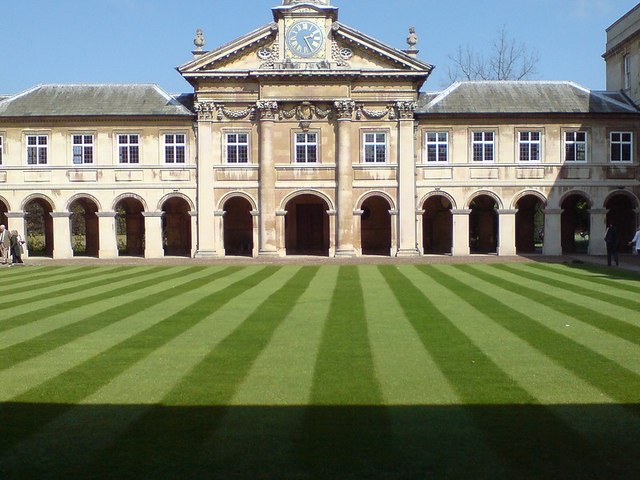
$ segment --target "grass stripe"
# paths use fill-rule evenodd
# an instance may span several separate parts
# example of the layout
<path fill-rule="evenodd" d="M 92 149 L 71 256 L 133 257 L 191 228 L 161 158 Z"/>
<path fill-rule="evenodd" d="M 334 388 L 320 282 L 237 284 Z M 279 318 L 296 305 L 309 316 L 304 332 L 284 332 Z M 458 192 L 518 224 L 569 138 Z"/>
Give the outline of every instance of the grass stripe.
<path fill-rule="evenodd" d="M 602 291 L 602 288 L 598 289 L 585 287 L 581 284 L 576 282 L 574 277 L 572 282 L 554 279 L 547 275 L 537 274 L 532 272 L 532 268 L 527 268 L 526 271 L 504 264 L 495 264 L 491 266 L 501 271 L 505 271 L 524 278 L 528 280 L 534 280 L 546 284 L 547 286 L 574 294 L 596 299 L 605 303 L 629 309 L 635 312 L 640 311 L 640 302 L 624 298 L 618 295 L 609 294 Z"/>
<path fill-rule="evenodd" d="M 227 406 L 260 354 L 268 345 L 273 335 L 306 290 L 320 267 L 308 266 L 301 268 L 280 288 L 259 305 L 238 327 L 221 341 L 162 400 L 162 406 L 153 407 L 134 423 L 126 433 L 89 466 L 88 471 L 104 470 L 115 460 L 128 471 L 151 478 L 169 475 L 179 477 L 180 472 L 158 471 L 156 458 L 159 454 L 169 466 L 180 463 L 186 458 L 192 459 L 189 463 L 194 466 L 190 473 L 192 478 L 206 478 L 207 471 L 199 472 L 196 466 L 212 462 L 217 441 L 215 434 L 228 410 Z M 185 409 L 167 410 L 166 405 L 181 406 Z M 145 445 L 154 444 L 153 451 L 146 451 Z M 168 438 L 163 435 L 168 429 L 173 435 Z M 201 407 L 200 414 L 193 412 L 194 407 Z M 217 408 L 205 408 L 213 405 Z"/>
<path fill-rule="evenodd" d="M 91 270 L 95 270 L 98 266 L 90 266 L 67 267 L 59 266 L 54 266 L 37 268 L 33 268 L 5 270 L 2 276 L 0 276 L 0 288 L 8 286 L 13 287 L 20 285 L 27 284 L 31 287 L 35 281 L 43 279 L 51 280 L 56 277 L 77 274 Z"/>
<path fill-rule="evenodd" d="M 613 273 L 609 270 L 605 272 L 601 270 L 596 271 L 582 267 L 559 264 L 531 263 L 527 265 L 531 268 L 536 269 L 544 273 L 552 272 L 567 278 L 567 277 L 574 282 L 578 279 L 582 282 L 586 282 L 600 286 L 605 286 L 616 291 L 623 291 L 636 294 L 640 294 L 640 283 L 638 283 L 640 279 L 637 275 L 631 274 L 621 276 L 617 270 Z M 625 282 L 632 279 L 632 285 Z"/>
<path fill-rule="evenodd" d="M 623 404 L 637 403 L 640 399 L 640 377 L 605 357 L 564 336 L 557 333 L 528 316 L 523 314 L 473 286 L 473 281 L 463 282 L 439 269 L 428 266 L 419 266 L 420 270 L 432 278 L 437 278 L 442 285 L 458 295 L 458 297 L 489 317 L 545 355 L 572 372 L 577 376 Z M 516 291 L 520 288 L 525 288 L 479 269 L 474 269 L 467 265 L 456 265 L 455 268 L 468 274 L 472 277 L 511 291 Z"/>
<path fill-rule="evenodd" d="M 15 398 L 13 404 L 36 402 L 44 397 L 50 401 L 63 404 L 69 408 L 96 391 L 132 365 L 192 327 L 243 292 L 252 288 L 269 278 L 282 267 L 268 265 L 222 289 L 204 296 L 175 313 L 93 357 L 89 360 L 61 374 Z M 0 452 L 4 451 L 13 444 L 38 430 L 40 426 L 52 420 L 51 411 L 43 410 L 42 415 L 15 418 L 15 412 L 8 403 L 0 406 L 0 424 L 9 425 L 6 434 L 0 438 Z M 157 298 L 144 297 L 140 300 L 150 307 L 157 303 Z M 63 412 L 56 409 L 55 416 Z"/>
<path fill-rule="evenodd" d="M 564 424 L 546 408 L 541 406 L 524 409 L 514 405 L 523 404 L 535 405 L 538 401 L 508 376 L 447 317 L 395 266 L 386 265 L 378 267 L 422 341 L 444 374 L 463 400 L 466 409 L 472 417 L 491 447 L 506 463 L 509 472 L 506 477 L 552 478 L 558 471 L 548 471 L 562 465 L 565 470 L 573 472 L 584 477 L 586 473 L 577 456 L 577 452 L 595 453 L 581 436 Z M 437 276 L 429 275 L 429 281 L 444 283 L 439 271 Z M 422 271 L 428 274 L 437 272 L 431 267 L 425 267 Z M 549 462 L 540 462 L 539 456 L 548 457 Z M 496 403 L 504 404 L 503 408 L 495 408 Z M 538 456 L 530 455 L 533 450 Z M 547 434 L 553 430 L 553 437 Z M 456 290 L 450 290 L 457 296 Z"/>
<path fill-rule="evenodd" d="M 33 358 L 97 331 L 109 325 L 117 322 L 146 308 L 147 303 L 136 299 L 119 305 L 58 328 L 14 345 L 0 349 L 0 371 L 23 361 Z M 154 275 L 150 278 L 137 282 L 106 292 L 102 296 L 102 301 L 138 292 L 141 296 L 145 294 L 140 290 L 159 285 L 171 279 L 172 285 L 156 293 L 151 293 L 147 295 L 159 301 L 167 300 L 180 294 L 183 287 L 190 288 L 189 284 L 181 285 L 184 278 L 203 270 L 207 267 L 196 266 L 183 269 L 163 269 L 156 273 L 164 273 L 164 275 Z M 206 278 L 210 281 L 231 272 L 223 271 Z M 191 281 L 197 285 L 200 279 Z"/>

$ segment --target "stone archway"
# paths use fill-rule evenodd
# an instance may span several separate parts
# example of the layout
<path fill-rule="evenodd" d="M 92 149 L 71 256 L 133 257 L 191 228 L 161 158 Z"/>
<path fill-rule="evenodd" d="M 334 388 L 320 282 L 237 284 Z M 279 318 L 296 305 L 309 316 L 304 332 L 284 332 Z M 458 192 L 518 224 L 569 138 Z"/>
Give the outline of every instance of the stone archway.
<path fill-rule="evenodd" d="M 516 253 L 541 253 L 544 239 L 544 202 L 539 196 L 532 194 L 527 194 L 520 197 L 516 203 L 517 208 L 515 229 L 516 241 Z"/>
<path fill-rule="evenodd" d="M 453 217 L 452 212 L 453 206 L 449 198 L 444 195 L 432 195 L 424 202 L 423 207 L 424 212 L 422 220 L 423 238 L 423 252 L 426 254 L 451 254 L 453 242 Z"/>
<path fill-rule="evenodd" d="M 192 241 L 190 205 L 184 198 L 178 197 L 169 197 L 162 205 L 161 209 L 163 213 L 162 220 L 162 236 L 164 255 L 171 256 L 191 256 Z"/>
<path fill-rule="evenodd" d="M 367 198 L 362 204 L 361 208 L 362 212 L 361 221 L 361 243 L 363 255 L 376 255 L 391 256 L 391 219 L 389 202 L 383 197 L 378 195 L 374 195 Z"/>
<path fill-rule="evenodd" d="M 145 223 L 143 214 L 144 207 L 141 201 L 133 197 L 125 197 L 118 201 L 115 206 L 118 249 L 119 255 L 128 256 L 143 256 L 145 247 Z"/>
<path fill-rule="evenodd" d="M 580 193 L 572 193 L 565 198 L 561 204 L 562 213 L 561 216 L 561 245 L 563 254 L 579 253 L 588 254 L 590 225 L 590 203 L 588 198 L 584 195 Z"/>
<path fill-rule="evenodd" d="M 43 198 L 33 198 L 24 205 L 25 220 L 26 242 L 29 256 L 44 256 L 49 257 L 53 256 L 54 244 L 53 223 L 53 219 L 51 215 L 53 211 L 51 204 Z"/>
<path fill-rule="evenodd" d="M 288 255 L 312 255 L 329 256 L 329 227 L 328 206 L 325 200 L 318 195 L 310 194 L 302 194 L 288 201 L 285 207 L 287 214 L 285 218 L 285 247 Z"/>
<path fill-rule="evenodd" d="M 225 255 L 230 256 L 245 256 L 252 257 L 254 245 L 253 238 L 253 217 L 251 213 L 253 209 L 251 203 L 245 198 L 241 196 L 234 196 L 225 201 L 223 209 L 225 211 L 224 220 L 224 229 L 223 234 Z"/>
<path fill-rule="evenodd" d="M 497 209 L 499 208 L 498 202 L 492 196 L 485 194 L 480 194 L 472 199 L 469 206 L 471 211 L 469 218 L 469 244 L 471 253 L 497 253 L 499 222 Z"/>
<path fill-rule="evenodd" d="M 98 210 L 97 204 L 89 198 L 82 197 L 76 199 L 69 204 L 71 233 L 71 243 L 74 256 L 92 256 L 97 257 L 99 250 L 99 220 L 96 214 Z"/>
<path fill-rule="evenodd" d="M 635 214 L 636 203 L 633 198 L 626 194 L 622 193 L 615 193 L 608 198 L 605 203 L 605 207 L 607 211 L 606 221 L 607 225 L 612 224 L 616 227 L 620 239 L 619 246 L 620 252 L 627 253 L 631 252 L 633 248 L 627 244 L 633 238 L 636 227 L 636 212 Z"/>

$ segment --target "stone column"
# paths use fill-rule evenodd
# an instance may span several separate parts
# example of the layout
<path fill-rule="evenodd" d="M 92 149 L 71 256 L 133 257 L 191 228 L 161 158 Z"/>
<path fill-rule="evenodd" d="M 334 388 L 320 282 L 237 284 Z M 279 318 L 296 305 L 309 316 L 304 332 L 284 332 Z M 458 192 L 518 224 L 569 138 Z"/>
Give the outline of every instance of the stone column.
<path fill-rule="evenodd" d="M 197 224 L 197 246 L 196 257 L 211 257 L 216 256 L 214 225 L 214 200 L 214 159 L 215 151 L 212 127 L 215 115 L 215 104 L 211 102 L 197 103 L 194 108 L 198 114 L 197 141 L 197 183 L 196 208 L 198 213 Z"/>
<path fill-rule="evenodd" d="M 389 210 L 391 225 L 391 243 L 390 256 L 396 256 L 399 254 L 398 239 L 398 234 L 400 218 L 399 211 L 396 209 L 391 209 Z"/>
<path fill-rule="evenodd" d="M 275 183 L 276 179 L 275 164 L 273 156 L 273 129 L 276 118 L 278 104 L 274 101 L 258 101 L 257 106 L 260 120 L 259 187 L 259 256 L 274 256 L 278 255 L 276 227 Z"/>
<path fill-rule="evenodd" d="M 604 240 L 607 225 L 606 224 L 607 209 L 590 209 L 590 221 L 589 242 L 588 251 L 589 255 L 606 255 L 606 244 Z"/>
<path fill-rule="evenodd" d="M 214 213 L 215 217 L 215 221 L 214 225 L 216 242 L 216 249 L 220 257 L 226 256 L 226 253 L 224 243 L 224 217 L 227 211 L 221 210 L 216 210 Z"/>
<path fill-rule="evenodd" d="M 336 242 L 335 257 L 350 257 L 355 255 L 354 245 L 353 198 L 353 167 L 351 155 L 351 142 L 353 113 L 355 108 L 355 102 L 351 100 L 335 101 L 338 123 L 338 153 L 336 174 L 337 186 L 337 209 Z"/>
<path fill-rule="evenodd" d="M 252 217 L 252 242 L 253 246 L 252 251 L 252 257 L 255 258 L 258 256 L 258 250 L 259 228 L 259 210 L 251 210 L 250 213 Z"/>
<path fill-rule="evenodd" d="M 362 215 L 365 211 L 361 209 L 357 209 L 353 211 L 354 232 L 353 236 L 354 244 L 354 249 L 357 255 L 362 255 L 362 230 L 361 226 L 362 220 Z"/>
<path fill-rule="evenodd" d="M 23 251 L 22 258 L 28 258 L 27 238 L 25 224 L 24 212 L 18 211 L 20 212 L 7 212 L 6 215 L 9 221 L 7 227 L 9 231 L 16 230 L 26 243 L 23 246 Z"/>
<path fill-rule="evenodd" d="M 50 214 L 53 219 L 53 259 L 66 259 L 73 258 L 73 253 L 71 241 L 70 212 L 51 212 Z"/>
<path fill-rule="evenodd" d="M 453 222 L 452 255 L 455 256 L 468 256 L 470 253 L 469 238 L 469 216 L 472 210 L 468 209 L 452 209 Z"/>
<path fill-rule="evenodd" d="M 117 214 L 116 212 L 96 212 L 96 216 L 98 217 L 99 229 L 99 248 L 98 257 L 101 259 L 118 258 L 118 253 L 117 240 L 116 223 L 115 219 Z"/>
<path fill-rule="evenodd" d="M 336 234 L 335 234 L 337 226 L 336 225 L 337 221 L 336 217 L 338 212 L 335 210 L 327 210 L 326 214 L 327 213 L 329 221 L 329 244 L 328 253 L 329 257 L 337 256 L 336 251 Z"/>
<path fill-rule="evenodd" d="M 416 203 L 415 153 L 414 138 L 414 113 L 416 106 L 416 102 L 397 102 L 399 122 L 398 151 L 398 179 L 399 243 L 397 256 L 415 256 L 419 254 L 417 247 L 416 234 L 416 221 L 415 217 Z"/>
<path fill-rule="evenodd" d="M 562 255 L 561 228 L 561 219 L 562 209 L 544 209 L 544 225 L 543 248 L 543 255 L 557 256 Z"/>
<path fill-rule="evenodd" d="M 163 212 L 142 212 L 145 222 L 145 249 L 144 254 L 145 258 L 163 258 L 164 254 L 162 236 L 162 218 Z"/>
<path fill-rule="evenodd" d="M 515 234 L 516 216 L 517 210 L 503 209 L 497 210 L 499 226 L 497 255 L 502 256 L 512 256 L 516 255 Z"/>
<path fill-rule="evenodd" d="M 426 210 L 422 209 L 416 209 L 415 213 L 416 215 L 416 240 L 418 251 L 420 255 L 424 255 L 424 249 L 423 226 L 423 216 Z"/>
<path fill-rule="evenodd" d="M 276 244 L 278 255 L 282 256 L 286 256 L 285 226 L 285 222 L 287 211 L 285 210 L 279 210 L 275 212 L 276 218 Z"/>
<path fill-rule="evenodd" d="M 198 230 L 197 232 L 198 224 L 198 218 L 197 211 L 191 211 L 189 212 L 191 224 L 191 247 L 190 254 L 191 258 L 195 257 L 197 253 L 197 248 Z"/>

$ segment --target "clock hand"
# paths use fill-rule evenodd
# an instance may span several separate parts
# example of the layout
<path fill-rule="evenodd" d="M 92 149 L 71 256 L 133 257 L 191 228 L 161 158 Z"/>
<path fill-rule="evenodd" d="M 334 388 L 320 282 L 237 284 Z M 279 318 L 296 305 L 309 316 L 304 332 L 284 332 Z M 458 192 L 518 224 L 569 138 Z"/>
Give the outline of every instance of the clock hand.
<path fill-rule="evenodd" d="M 313 51 L 312 47 L 309 41 L 309 37 L 310 38 L 314 37 L 311 35 L 306 35 L 308 36 L 304 36 L 303 38 L 309 49 L 309 51 Z"/>

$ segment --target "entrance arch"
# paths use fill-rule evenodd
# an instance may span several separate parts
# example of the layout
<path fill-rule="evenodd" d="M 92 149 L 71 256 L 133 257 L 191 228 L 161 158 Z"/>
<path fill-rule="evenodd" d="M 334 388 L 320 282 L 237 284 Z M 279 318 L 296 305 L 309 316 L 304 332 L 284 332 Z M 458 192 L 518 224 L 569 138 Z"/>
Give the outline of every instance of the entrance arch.
<path fill-rule="evenodd" d="M 128 256 L 143 256 L 145 245 L 145 225 L 143 213 L 144 207 L 141 201 L 133 197 L 125 197 L 117 202 L 115 206 L 118 249 L 119 255 Z"/>
<path fill-rule="evenodd" d="M 225 212 L 223 223 L 224 230 L 223 234 L 225 255 L 230 256 L 243 256 L 252 257 L 254 245 L 253 238 L 253 218 L 251 213 L 253 209 L 251 204 L 246 198 L 239 196 L 234 196 L 225 201 L 223 209 Z"/>
<path fill-rule="evenodd" d="M 5 225 L 9 230 L 7 211 L 8 213 L 8 207 L 5 202 L 1 199 L 0 200 L 0 224 Z"/>
<path fill-rule="evenodd" d="M 169 197 L 162 205 L 162 234 L 164 255 L 175 256 L 191 256 L 192 240 L 190 206 L 188 202 L 183 198 L 179 197 Z"/>
<path fill-rule="evenodd" d="M 453 206 L 451 201 L 446 195 L 433 195 L 426 199 L 423 205 L 424 212 L 422 217 L 423 231 L 423 252 L 426 254 L 451 254 L 453 242 L 453 217 L 452 212 Z"/>
<path fill-rule="evenodd" d="M 320 196 L 312 194 L 303 194 L 293 198 L 286 203 L 285 209 L 287 213 L 285 220 L 285 247 L 288 255 L 310 255 L 329 256 L 329 229 L 328 204 Z"/>
<path fill-rule="evenodd" d="M 498 233 L 499 223 L 497 210 L 499 205 L 495 198 L 486 194 L 480 194 L 472 199 L 469 205 L 471 211 L 469 219 L 469 244 L 471 253 L 497 253 Z"/>
<path fill-rule="evenodd" d="M 43 198 L 33 198 L 24 205 L 26 238 L 29 256 L 53 256 L 54 243 L 53 226 L 53 218 L 51 215 L 53 209 L 50 203 Z"/>
<path fill-rule="evenodd" d="M 374 255 L 391 256 L 391 216 L 389 212 L 390 208 L 389 202 L 383 196 L 375 195 L 367 198 L 362 204 L 361 209 L 363 212 L 361 216 L 361 243 L 363 255 Z"/>
<path fill-rule="evenodd" d="M 516 210 L 517 208 L 515 229 L 516 239 L 516 253 L 541 253 L 543 244 L 544 232 L 544 215 L 543 211 L 545 203 L 539 196 L 532 194 L 527 194 L 520 197 L 516 203 Z"/>
<path fill-rule="evenodd" d="M 580 193 L 572 193 L 565 198 L 561 204 L 562 213 L 561 216 L 561 244 L 563 254 L 579 253 L 588 254 L 590 225 L 590 203 L 588 198 L 584 195 Z"/>
<path fill-rule="evenodd" d="M 621 192 L 615 193 L 608 198 L 605 203 L 605 207 L 607 210 L 606 224 L 614 224 L 618 232 L 619 240 L 619 248 L 620 252 L 627 253 L 631 252 L 632 247 L 627 244 L 634 236 L 636 224 L 636 215 L 635 211 L 636 205 L 636 200 L 629 195 Z"/>
<path fill-rule="evenodd" d="M 97 257 L 99 249 L 99 220 L 97 215 L 98 207 L 96 203 L 89 198 L 81 197 L 71 202 L 69 206 L 71 230 L 71 243 L 74 256 L 92 256 Z"/>

